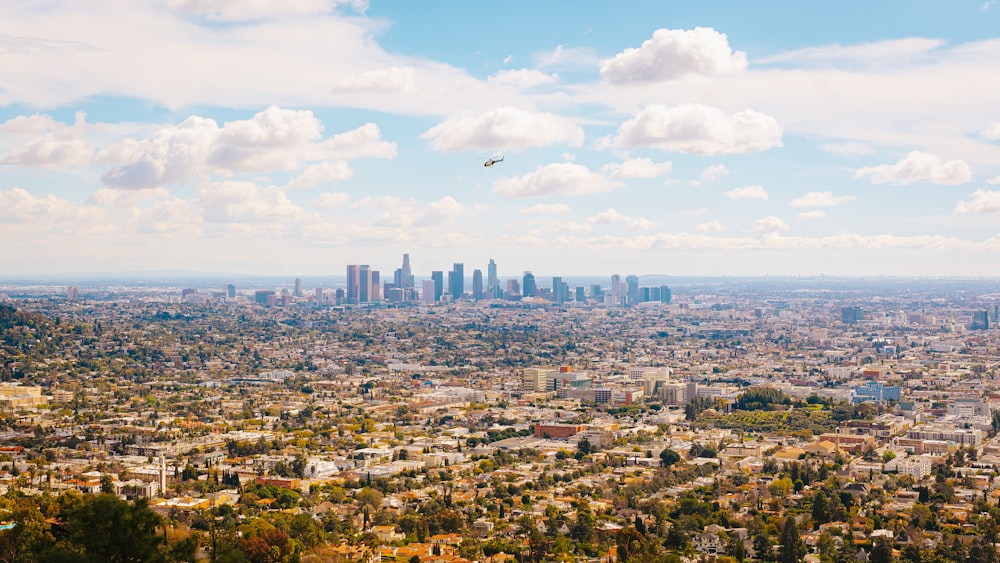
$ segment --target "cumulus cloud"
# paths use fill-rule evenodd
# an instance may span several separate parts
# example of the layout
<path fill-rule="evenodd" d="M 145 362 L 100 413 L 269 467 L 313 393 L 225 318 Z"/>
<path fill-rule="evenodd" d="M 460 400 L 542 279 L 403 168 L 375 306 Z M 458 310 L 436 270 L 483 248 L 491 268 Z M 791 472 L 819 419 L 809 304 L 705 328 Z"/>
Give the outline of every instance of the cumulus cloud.
<path fill-rule="evenodd" d="M 782 146 L 782 128 L 773 117 L 753 110 L 744 110 L 728 115 L 720 109 L 700 104 L 684 104 L 670 108 L 660 105 L 650 105 L 619 127 L 615 140 L 616 145 L 626 147 L 652 147 L 679 152 L 706 156 L 758 152 Z"/>
<path fill-rule="evenodd" d="M 670 173 L 673 164 L 669 161 L 659 162 L 655 162 L 648 158 L 633 158 L 620 163 L 610 163 L 602 166 L 602 172 L 607 175 L 614 178 L 629 179 L 644 179 L 653 178 Z"/>
<path fill-rule="evenodd" d="M 346 206 L 350 202 L 351 198 L 349 194 L 342 192 L 324 192 L 315 199 L 313 203 L 317 208 L 323 209 L 327 209 Z"/>
<path fill-rule="evenodd" d="M 416 84 L 416 70 L 412 67 L 391 67 L 389 68 L 367 71 L 341 79 L 335 87 L 335 91 L 346 92 L 367 92 L 390 93 L 402 93 L 415 90 Z"/>
<path fill-rule="evenodd" d="M 850 157 L 852 158 L 872 154 L 875 152 L 874 148 L 866 144 L 858 142 L 840 142 L 836 143 L 827 143 L 820 146 L 825 151 L 839 156 Z"/>
<path fill-rule="evenodd" d="M 724 164 L 717 164 L 716 165 L 712 165 L 704 169 L 699 176 L 701 182 L 705 182 L 708 183 L 729 175 L 731 172 Z"/>
<path fill-rule="evenodd" d="M 503 107 L 479 115 L 465 115 L 449 119 L 429 129 L 420 137 L 429 141 L 434 149 L 444 152 L 454 152 L 472 150 L 522 149 L 559 144 L 566 144 L 577 147 L 582 144 L 584 136 L 583 130 L 568 119 L 549 113 L 535 112 L 509 107 Z"/>
<path fill-rule="evenodd" d="M 642 217 L 637 218 L 628 216 L 621 213 L 614 208 L 609 209 L 588 218 L 588 223 L 594 225 L 594 224 L 607 225 L 618 223 L 623 223 L 631 230 L 648 230 L 656 227 L 656 223 L 652 221 Z"/>
<path fill-rule="evenodd" d="M 406 200 L 390 196 L 362 200 L 359 204 L 363 207 L 371 206 L 383 210 L 374 222 L 375 226 L 382 228 L 407 230 L 432 228 L 439 226 L 449 226 L 454 225 L 456 218 L 465 212 L 465 207 L 451 196 L 446 196 L 436 201 L 427 204 L 422 207 L 413 200 Z"/>
<path fill-rule="evenodd" d="M 79 111 L 72 126 L 64 124 L 44 115 L 18 116 L 0 124 L 0 132 L 15 137 L 34 137 L 29 141 L 14 148 L 2 159 L 0 163 L 11 165 L 35 167 L 55 167 L 84 165 L 89 164 L 95 152 L 82 137 L 86 124 L 86 115 Z"/>
<path fill-rule="evenodd" d="M 519 212 L 523 214 L 536 215 L 549 215 L 566 213 L 570 211 L 569 205 L 560 203 L 558 204 L 536 204 L 536 205 L 519 209 Z"/>
<path fill-rule="evenodd" d="M 646 83 L 668 81 L 692 74 L 711 75 L 741 72 L 747 65 L 746 55 L 741 51 L 734 52 L 729 45 L 727 36 L 711 28 L 698 27 L 692 30 L 668 29 L 656 29 L 651 39 L 644 41 L 639 48 L 629 48 L 612 58 L 601 62 L 601 77 L 613 84 Z"/>
<path fill-rule="evenodd" d="M 789 230 L 789 225 L 778 217 L 773 216 L 769 216 L 756 221 L 750 231 L 759 235 L 765 235 L 774 234 Z"/>
<path fill-rule="evenodd" d="M 283 190 L 275 186 L 260 186 L 252 182 L 234 181 L 224 181 L 205 185 L 199 188 L 196 201 L 204 210 L 204 216 L 207 221 L 225 223 L 268 223 L 292 220 L 303 215 L 303 210 L 292 202 Z"/>
<path fill-rule="evenodd" d="M 977 189 L 965 200 L 961 201 L 956 205 L 955 212 L 959 214 L 990 214 L 1000 212 L 1000 191 L 993 191 Z"/>
<path fill-rule="evenodd" d="M 488 84 L 499 85 L 512 86 L 517 88 L 526 89 L 548 84 L 552 84 L 558 82 L 558 76 L 554 74 L 549 74 L 541 71 L 530 69 L 516 69 L 514 70 L 503 70 L 489 76 L 487 79 Z"/>
<path fill-rule="evenodd" d="M 935 155 L 918 151 L 912 151 L 896 164 L 887 164 L 870 167 L 861 168 L 856 171 L 855 178 L 869 178 L 872 183 L 879 184 L 893 184 L 908 185 L 914 182 L 927 182 L 943 185 L 956 185 L 968 182 L 972 179 L 972 173 L 970 167 L 963 160 L 956 160 L 946 161 Z"/>
<path fill-rule="evenodd" d="M 22 188 L 13 188 L 5 191 L 0 190 L 0 226 L 7 224 L 20 224 L 32 227 L 54 227 L 63 232 L 70 233 L 104 231 L 113 231 L 116 227 L 111 224 L 101 208 L 81 205 L 75 203 L 51 194 L 39 197 Z"/>
<path fill-rule="evenodd" d="M 595 52 L 591 48 L 577 47 L 568 47 L 564 45 L 559 45 L 552 50 L 534 55 L 534 61 L 539 68 L 588 68 L 592 67 L 598 63 L 598 58 Z"/>
<path fill-rule="evenodd" d="M 521 198 L 534 197 L 552 194 L 577 195 L 611 191 L 620 184 L 581 165 L 572 163 L 556 163 L 544 166 L 532 172 L 519 177 L 499 179 L 494 185 L 493 192 L 505 198 Z"/>
<path fill-rule="evenodd" d="M 835 196 L 830 192 L 816 192 L 814 191 L 792 200 L 789 204 L 791 207 L 800 208 L 834 207 L 852 202 L 857 198 L 849 195 L 841 196 Z"/>
<path fill-rule="evenodd" d="M 348 179 L 353 175 L 353 171 L 346 162 L 340 161 L 332 161 L 313 164 L 308 166 L 297 176 L 289 182 L 288 187 L 292 189 L 307 189 L 327 183 L 340 181 Z"/>
<path fill-rule="evenodd" d="M 746 200 L 767 200 L 769 196 L 766 190 L 761 186 L 746 186 L 744 187 L 735 188 L 726 192 L 725 195 L 731 200 L 737 201 Z"/>
<path fill-rule="evenodd" d="M 997 185 L 1000 184 L 1000 176 L 998 176 L 993 178 L 986 180 L 986 183 L 993 185 Z"/>
<path fill-rule="evenodd" d="M 162 128 L 143 140 L 128 139 L 98 153 L 98 160 L 124 163 L 105 172 L 101 179 L 109 186 L 130 189 L 140 189 L 180 183 L 202 175 L 230 175 L 240 173 L 293 170 L 310 161 L 356 158 L 362 156 L 395 157 L 395 144 L 381 141 L 378 126 L 368 124 L 350 132 L 321 141 L 323 126 L 311 111 L 292 111 L 272 106 L 247 120 L 229 122 L 220 127 L 214 120 L 196 116 L 189 117 L 177 126 Z M 327 163 L 323 166 L 303 172 L 302 186 L 323 178 L 327 180 L 342 179 L 351 174 L 345 164 Z"/>
<path fill-rule="evenodd" d="M 712 233 L 721 232 L 725 230 L 725 226 L 721 224 L 718 220 L 713 220 L 708 222 L 702 223 L 694 227 L 694 230 L 699 233 Z"/>
<path fill-rule="evenodd" d="M 132 207 L 151 200 L 162 199 L 167 199 L 171 196 L 165 188 L 152 188 L 137 190 L 126 190 L 110 188 L 99 188 L 92 193 L 86 202 L 96 205 L 114 207 Z"/>
<path fill-rule="evenodd" d="M 797 220 L 816 220 L 824 218 L 826 214 L 824 210 L 812 210 L 797 214 L 796 217 Z"/>
<path fill-rule="evenodd" d="M 986 140 L 995 141 L 1000 140 L 1000 122 L 994 124 L 990 127 L 980 132 L 980 136 Z"/>

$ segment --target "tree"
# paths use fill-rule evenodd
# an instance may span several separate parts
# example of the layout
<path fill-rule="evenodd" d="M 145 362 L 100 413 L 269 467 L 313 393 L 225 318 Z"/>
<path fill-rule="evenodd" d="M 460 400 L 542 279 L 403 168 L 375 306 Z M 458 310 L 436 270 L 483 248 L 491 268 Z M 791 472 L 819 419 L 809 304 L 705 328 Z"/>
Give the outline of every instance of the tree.
<path fill-rule="evenodd" d="M 661 465 L 663 467 L 668 468 L 681 460 L 681 456 L 676 451 L 669 449 L 665 449 L 660 453 Z"/>
<path fill-rule="evenodd" d="M 781 540 L 778 558 L 779 563 L 798 563 L 806 555 L 807 551 L 805 544 L 801 538 L 798 527 L 793 517 L 788 517 L 785 521 L 781 534 Z"/>
<path fill-rule="evenodd" d="M 81 504 L 69 508 L 64 514 L 63 526 L 67 533 L 69 545 L 60 545 L 51 552 L 51 560 L 58 561 L 71 557 L 79 557 L 74 560 L 86 563 L 94 562 L 137 563 L 163 561 L 159 548 L 164 539 L 156 532 L 162 519 L 149 508 L 145 499 L 140 499 L 131 504 L 112 495 L 101 494 L 86 497 Z"/>
<path fill-rule="evenodd" d="M 891 541 L 884 536 L 880 536 L 874 541 L 872 550 L 869 557 L 869 563 L 891 563 L 893 559 Z"/>

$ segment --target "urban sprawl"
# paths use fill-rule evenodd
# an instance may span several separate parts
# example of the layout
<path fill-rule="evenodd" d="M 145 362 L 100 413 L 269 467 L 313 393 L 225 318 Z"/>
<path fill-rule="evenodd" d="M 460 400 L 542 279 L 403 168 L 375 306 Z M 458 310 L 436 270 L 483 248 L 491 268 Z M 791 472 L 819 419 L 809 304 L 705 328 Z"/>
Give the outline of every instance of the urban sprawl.
<path fill-rule="evenodd" d="M 997 562 L 1000 537 L 1000 389 L 996 283 L 986 280 L 789 278 L 693 279 L 614 275 L 604 279 L 500 277 L 494 260 L 467 279 L 463 264 L 417 278 L 406 255 L 391 280 L 365 265 L 347 265 L 346 277 L 324 287 L 305 287 L 301 278 L 275 287 L 249 287 L 237 280 L 214 287 L 162 284 L 2 282 L 0 290 L 0 561 L 147 561 L 464 563 L 756 561 L 832 563 L 865 562 Z"/>

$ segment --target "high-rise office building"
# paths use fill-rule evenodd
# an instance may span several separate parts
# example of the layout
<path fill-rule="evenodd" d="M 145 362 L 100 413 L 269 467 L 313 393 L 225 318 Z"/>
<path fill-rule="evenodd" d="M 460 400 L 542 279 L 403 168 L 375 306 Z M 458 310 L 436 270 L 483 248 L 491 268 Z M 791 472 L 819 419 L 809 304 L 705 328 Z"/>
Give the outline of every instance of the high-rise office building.
<path fill-rule="evenodd" d="M 626 277 L 626 292 L 627 304 L 630 306 L 634 306 L 643 301 L 642 298 L 639 285 L 639 278 L 635 275 L 630 275 Z"/>
<path fill-rule="evenodd" d="M 393 282 L 396 288 L 411 289 L 415 287 L 414 280 L 409 260 L 409 254 L 404 254 L 401 268 L 395 270 Z"/>
<path fill-rule="evenodd" d="M 864 314 L 862 308 L 858 306 L 852 306 L 848 307 L 843 307 L 841 311 L 841 321 L 845 324 L 855 324 L 862 320 Z"/>
<path fill-rule="evenodd" d="M 74 285 L 68 286 L 66 291 L 67 299 L 71 301 L 73 300 L 77 300 L 79 297 L 78 287 Z"/>
<path fill-rule="evenodd" d="M 348 265 L 346 275 L 346 299 L 348 303 L 359 303 L 360 281 L 360 265 Z"/>
<path fill-rule="evenodd" d="M 454 263 L 453 269 L 449 274 L 448 290 L 453 299 L 456 300 L 460 299 L 464 293 L 464 264 L 460 263 Z"/>
<path fill-rule="evenodd" d="M 294 283 L 294 297 L 303 297 L 302 280 L 298 277 L 296 277 Z"/>
<path fill-rule="evenodd" d="M 501 290 L 498 279 L 497 266 L 494 260 L 491 258 L 488 265 L 487 278 L 487 293 L 490 298 L 499 298 Z"/>
<path fill-rule="evenodd" d="M 226 297 L 229 299 L 234 299 L 236 296 L 236 286 L 233 284 L 227 284 L 226 287 Z"/>
<path fill-rule="evenodd" d="M 434 284 L 433 293 L 435 302 L 440 301 L 443 294 L 444 284 L 443 271 L 432 271 L 431 276 L 432 280 Z"/>
<path fill-rule="evenodd" d="M 565 303 L 570 301 L 570 296 L 568 284 L 562 280 L 562 277 L 552 277 L 552 300 L 556 303 Z"/>
<path fill-rule="evenodd" d="M 600 302 L 603 301 L 604 295 L 603 289 L 600 284 L 592 284 L 590 290 L 590 297 L 596 301 Z"/>
<path fill-rule="evenodd" d="M 369 265 L 359 265 L 358 303 L 366 303 L 371 300 L 372 280 L 371 270 Z"/>
<path fill-rule="evenodd" d="M 371 284 L 370 301 L 380 301 L 382 298 L 380 280 L 380 271 L 372 270 L 370 275 L 371 279 Z"/>
<path fill-rule="evenodd" d="M 537 294 L 537 286 L 534 275 L 529 271 L 525 271 L 522 280 L 522 297 L 535 297 Z"/>
<path fill-rule="evenodd" d="M 664 303 L 670 303 L 672 298 L 671 289 L 667 286 L 660 286 L 659 302 Z"/>
<path fill-rule="evenodd" d="M 479 300 L 484 298 L 483 289 L 483 276 L 481 270 L 475 269 L 473 273 L 473 281 L 472 292 L 474 300 Z"/>
<path fill-rule="evenodd" d="M 618 273 L 611 276 L 611 285 L 610 289 L 611 303 L 616 306 L 621 305 L 625 294 L 624 286 L 621 281 L 621 277 Z"/>
<path fill-rule="evenodd" d="M 577 286 L 575 289 L 575 301 L 581 303 L 585 303 L 586 299 L 585 288 L 582 286 Z"/>
<path fill-rule="evenodd" d="M 436 300 L 436 293 L 437 283 L 434 279 L 422 281 L 422 301 L 425 303 L 434 303 Z"/>
<path fill-rule="evenodd" d="M 506 289 L 505 293 L 507 297 L 521 295 L 521 289 L 518 280 L 514 279 L 508 279 L 506 282 Z"/>
<path fill-rule="evenodd" d="M 988 330 L 990 325 L 989 318 L 989 310 L 973 311 L 971 330 Z"/>

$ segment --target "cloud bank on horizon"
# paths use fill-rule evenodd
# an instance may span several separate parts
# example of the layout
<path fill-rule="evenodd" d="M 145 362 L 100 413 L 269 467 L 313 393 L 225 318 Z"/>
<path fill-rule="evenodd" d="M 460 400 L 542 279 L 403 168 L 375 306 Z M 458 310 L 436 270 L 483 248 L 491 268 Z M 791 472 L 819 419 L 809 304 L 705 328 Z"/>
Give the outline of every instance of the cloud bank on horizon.
<path fill-rule="evenodd" d="M 728 13 L 695 6 L 669 9 L 655 2 L 623 14 L 610 5 L 581 5 L 571 15 L 517 1 L 485 16 L 480 6 L 417 7 L 360 0 L 182 0 L 88 3 L 54 0 L 43 5 L 0 6 L 0 236 L 5 242 L 0 275 L 181 269 L 231 272 L 340 273 L 346 263 L 364 262 L 387 271 L 398 266 L 400 253 L 411 252 L 418 273 L 465 261 L 470 272 L 494 256 L 510 276 L 527 269 L 546 274 L 644 273 L 738 275 L 773 274 L 1000 275 L 1000 80 L 1000 36 L 991 33 L 1000 14 L 964 0 L 946 8 L 952 17 L 907 4 L 909 17 L 840 27 L 864 7 L 849 3 L 783 27 L 788 14 L 730 3 Z M 486 169 L 482 162 L 501 154 L 504 161 Z"/>

